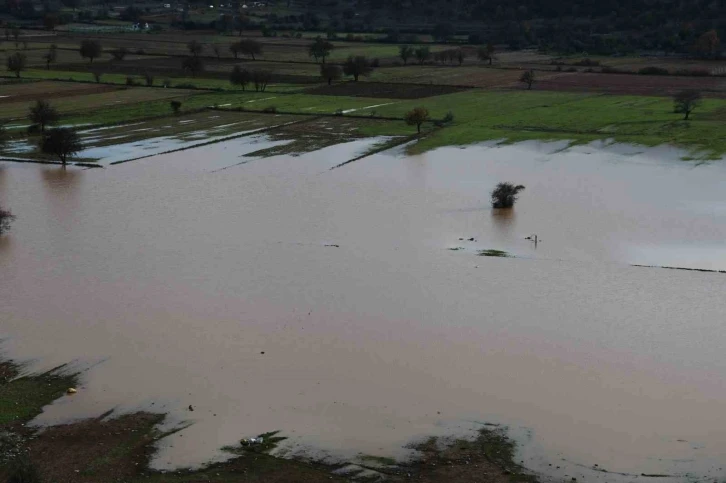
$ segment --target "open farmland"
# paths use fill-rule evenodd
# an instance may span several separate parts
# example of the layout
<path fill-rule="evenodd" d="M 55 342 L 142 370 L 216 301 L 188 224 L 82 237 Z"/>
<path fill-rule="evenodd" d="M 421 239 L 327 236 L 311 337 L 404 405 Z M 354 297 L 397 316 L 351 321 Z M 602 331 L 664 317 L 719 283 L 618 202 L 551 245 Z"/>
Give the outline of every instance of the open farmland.
<path fill-rule="evenodd" d="M 720 77 L 663 76 L 653 76 L 626 74 L 576 73 L 570 73 L 545 78 L 536 83 L 536 88 L 542 90 L 550 90 L 566 92 L 596 92 L 612 94 L 658 96 L 671 96 L 682 89 L 695 89 L 701 91 L 705 96 L 716 97 L 726 97 L 726 78 Z"/>

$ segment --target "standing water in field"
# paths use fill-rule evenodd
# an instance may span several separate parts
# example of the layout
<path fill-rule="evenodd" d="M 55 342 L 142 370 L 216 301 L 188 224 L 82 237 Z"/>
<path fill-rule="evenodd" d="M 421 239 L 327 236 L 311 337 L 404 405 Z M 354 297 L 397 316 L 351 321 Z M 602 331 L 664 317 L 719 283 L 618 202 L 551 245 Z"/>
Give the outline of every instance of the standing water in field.
<path fill-rule="evenodd" d="M 592 145 L 559 152 L 561 146 L 530 143 L 501 147 L 446 148 L 417 157 L 378 155 L 329 171 L 373 143 L 369 140 L 343 144 L 298 157 L 282 156 L 240 163 L 247 138 L 102 169 L 84 171 L 19 164 L 0 164 L 0 202 L 18 216 L 10 235 L 0 239 L 0 335 L 7 356 L 36 360 L 38 370 L 70 361 L 88 369 L 78 395 L 57 401 L 38 419 L 42 424 L 101 414 L 109 409 L 170 411 L 171 425 L 190 420 L 195 424 L 163 441 L 154 465 L 159 468 L 198 465 L 222 456 L 219 448 L 268 431 L 280 430 L 293 450 L 348 458 L 358 453 L 407 457 L 406 442 L 431 435 L 463 433 L 484 422 L 509 424 L 521 438 L 526 466 L 556 476 L 591 476 L 591 467 L 627 474 L 599 473 L 602 482 L 644 473 L 724 477 L 719 463 L 726 456 L 724 326 L 726 274 L 633 267 L 632 263 L 726 271 L 726 201 L 723 188 L 726 164 L 698 165 L 677 161 L 678 153 L 661 150 L 625 154 Z M 513 211 L 492 211 L 488 193 L 503 180 L 526 186 Z M 512 258 L 479 257 L 480 250 L 503 250 Z M 536 247 L 527 237 L 539 235 Z"/>

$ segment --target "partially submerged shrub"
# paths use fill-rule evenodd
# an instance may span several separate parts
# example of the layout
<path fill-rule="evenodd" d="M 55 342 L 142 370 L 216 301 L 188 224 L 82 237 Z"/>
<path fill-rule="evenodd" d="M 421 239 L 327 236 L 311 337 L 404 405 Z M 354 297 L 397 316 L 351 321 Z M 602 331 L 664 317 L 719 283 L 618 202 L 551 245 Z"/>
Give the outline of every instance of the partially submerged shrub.
<path fill-rule="evenodd" d="M 519 192 L 526 188 L 522 185 L 515 185 L 504 181 L 503 183 L 499 183 L 491 193 L 491 200 L 493 208 L 510 208 L 514 206 Z"/>
<path fill-rule="evenodd" d="M 16 217 L 8 210 L 3 209 L 0 205 L 0 235 L 1 235 L 8 231 L 12 222 Z"/>

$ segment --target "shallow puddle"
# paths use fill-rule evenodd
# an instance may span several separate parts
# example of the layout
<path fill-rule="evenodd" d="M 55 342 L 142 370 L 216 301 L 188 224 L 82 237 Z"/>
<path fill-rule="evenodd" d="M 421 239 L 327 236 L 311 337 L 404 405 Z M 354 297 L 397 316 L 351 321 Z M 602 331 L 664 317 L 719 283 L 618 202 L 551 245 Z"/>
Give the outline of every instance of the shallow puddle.
<path fill-rule="evenodd" d="M 725 269 L 724 164 L 696 165 L 677 161 L 679 153 L 585 146 L 561 152 L 556 144 L 446 148 L 416 158 L 378 154 L 334 170 L 329 169 L 370 147 L 375 140 L 358 141 L 295 157 L 282 156 L 252 161 L 239 157 L 269 141 L 259 135 L 97 170 L 79 170 L 0 163 L 0 202 L 19 216 L 9 236 L 0 239 L 0 333 L 7 356 L 36 360 L 39 369 L 74 360 L 77 367 L 90 367 L 78 394 L 55 402 L 39 419 L 42 424 L 138 407 L 171 412 L 171 425 L 190 420 L 196 423 L 165 441 L 154 464 L 159 468 L 200 464 L 222 456 L 218 448 L 267 431 L 282 430 L 293 450 L 347 457 L 357 454 L 407 456 L 403 444 L 428 435 L 464 433 L 484 422 L 509 424 L 521 442 L 526 465 L 556 477 L 627 481 L 642 473 L 724 477 L 720 462 L 726 456 L 724 326 L 726 274 L 630 267 L 630 263 Z M 513 212 L 492 212 L 488 192 L 502 180 L 526 185 Z M 479 250 L 504 250 L 515 258 L 478 257 Z M 536 246 L 525 237 L 534 234 L 541 240 Z M 628 476 L 592 470 L 593 465 Z"/>

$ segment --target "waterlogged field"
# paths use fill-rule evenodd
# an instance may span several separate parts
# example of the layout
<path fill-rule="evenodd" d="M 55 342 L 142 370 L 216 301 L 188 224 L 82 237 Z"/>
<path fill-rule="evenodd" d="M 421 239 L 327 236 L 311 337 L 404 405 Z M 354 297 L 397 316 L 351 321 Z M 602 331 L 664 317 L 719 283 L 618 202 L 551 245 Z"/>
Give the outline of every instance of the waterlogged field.
<path fill-rule="evenodd" d="M 434 436 L 471 436 L 485 424 L 508 424 L 519 445 L 515 460 L 555 480 L 631 481 L 643 474 L 669 474 L 669 481 L 722 478 L 721 462 L 726 452 L 721 426 L 724 400 L 721 321 L 724 274 L 633 267 L 642 264 L 724 271 L 726 222 L 721 185 L 724 165 L 684 163 L 673 149 L 645 151 L 629 146 L 586 145 L 564 150 L 566 143 L 444 148 L 417 156 L 404 156 L 402 150 L 374 155 L 336 169 L 331 168 L 372 148 L 380 139 L 356 139 L 308 153 L 299 146 L 277 149 L 310 135 L 310 151 L 329 128 L 354 133 L 353 119 L 330 117 L 260 134 L 96 170 L 8 163 L 0 165 L 0 201 L 19 217 L 0 245 L 0 290 L 3 294 L 2 350 L 10 357 L 34 361 L 34 370 L 72 361 L 83 371 L 76 396 L 63 398 L 46 409 L 38 423 L 53 423 L 102 414 L 114 407 L 120 415 L 141 409 L 170 413 L 161 430 L 186 428 L 162 440 L 152 465 L 166 469 L 224 458 L 221 447 L 238 445 L 240 439 L 280 430 L 282 454 L 339 459 L 382 469 L 415 453 L 406 445 Z M 502 179 L 527 186 L 513 212 L 491 211 L 487 193 Z M 178 118 L 205 124 L 211 112 Z M 221 113 L 225 123 L 250 113 Z M 478 256 L 504 252 L 510 257 Z M 537 246 L 526 238 L 538 233 Z"/>

